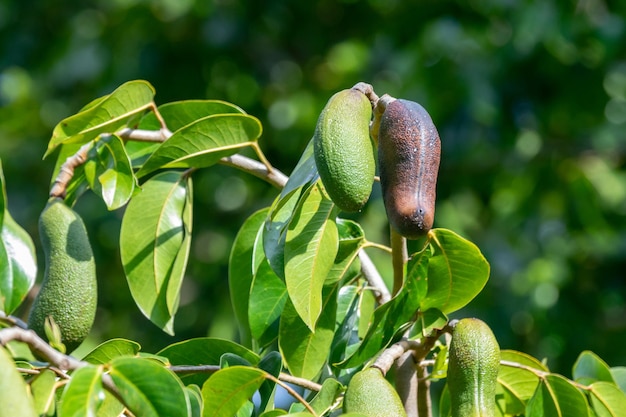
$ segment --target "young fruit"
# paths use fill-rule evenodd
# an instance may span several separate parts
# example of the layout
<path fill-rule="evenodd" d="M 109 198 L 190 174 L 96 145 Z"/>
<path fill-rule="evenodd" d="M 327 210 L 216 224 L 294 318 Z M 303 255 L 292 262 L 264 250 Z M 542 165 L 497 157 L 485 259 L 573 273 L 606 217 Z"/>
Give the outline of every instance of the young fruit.
<path fill-rule="evenodd" d="M 348 385 L 344 398 L 344 411 L 358 413 L 368 417 L 406 417 L 407 415 L 403 407 L 402 401 L 393 387 L 384 377 L 378 368 L 371 367 L 355 373 Z"/>
<path fill-rule="evenodd" d="M 379 172 L 384 203 L 389 221 L 398 233 L 407 238 L 417 238 L 428 232 L 433 227 L 437 176 L 440 160 L 440 141 L 438 133 L 429 115 L 421 105 L 412 101 L 397 99 L 387 104 L 380 121 L 378 136 L 378 150 Z"/>
<path fill-rule="evenodd" d="M 45 339 L 44 323 L 47 316 L 51 316 L 61 330 L 62 340 L 69 352 L 75 349 L 84 339 L 91 329 L 95 316 L 97 301 L 97 288 L 95 262 L 84 224 L 79 215 L 70 208 L 59 198 L 51 198 L 42 212 L 39 221 L 39 231 L 45 257 L 45 269 L 43 282 L 29 315 L 28 326 Z"/>
<path fill-rule="evenodd" d="M 451 402 L 452 417 L 492 417 L 496 415 L 496 399 L 497 378 L 500 361 L 500 348 L 491 330 L 486 323 L 473 317 L 459 320 L 453 331 L 449 355 L 449 362 L 447 376 Z"/>
<path fill-rule="evenodd" d="M 318 171 L 323 184 L 330 197 L 340 209 L 349 212 L 359 211 L 368 200 L 373 186 L 375 171 L 375 161 L 374 146 L 369 135 L 369 124 L 372 113 L 370 101 L 362 92 L 354 89 L 347 89 L 334 94 L 329 100 L 319 117 L 314 136 L 314 156 Z"/>

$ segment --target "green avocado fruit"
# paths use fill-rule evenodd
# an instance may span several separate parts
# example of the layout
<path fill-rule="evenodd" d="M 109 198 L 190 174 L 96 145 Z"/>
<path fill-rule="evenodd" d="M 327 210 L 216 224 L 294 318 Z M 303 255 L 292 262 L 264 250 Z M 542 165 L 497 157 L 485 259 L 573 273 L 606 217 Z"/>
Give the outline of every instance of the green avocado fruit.
<path fill-rule="evenodd" d="M 347 212 L 357 212 L 362 208 L 369 198 L 373 187 L 375 172 L 375 149 L 369 133 L 369 125 L 372 114 L 371 104 L 366 95 L 356 89 L 345 89 L 333 95 L 329 100 L 319 116 L 314 135 L 314 155 L 317 168 L 323 184 L 329 196 L 340 209 Z"/>
<path fill-rule="evenodd" d="M 45 257 L 45 269 L 43 282 L 30 312 L 28 323 L 29 327 L 46 340 L 44 325 L 46 317 L 51 316 L 61 331 L 62 340 L 69 353 L 80 345 L 92 328 L 97 305 L 97 287 L 95 261 L 85 226 L 80 216 L 63 202 L 61 198 L 51 198 L 41 214 L 39 221 L 39 231 Z"/>
<path fill-rule="evenodd" d="M 351 412 L 358 413 L 368 417 L 405 417 L 407 416 L 400 398 L 393 386 L 387 381 L 378 368 L 370 367 L 356 373 L 349 382 L 343 401 L 344 412 L 348 413 Z"/>
<path fill-rule="evenodd" d="M 479 319 L 471 318 L 460 319 L 454 328 L 450 347 L 447 377 L 451 403 L 451 417 L 494 417 L 496 413 L 496 399 L 497 379 L 500 362 L 500 349 L 497 341 L 488 325 Z"/>

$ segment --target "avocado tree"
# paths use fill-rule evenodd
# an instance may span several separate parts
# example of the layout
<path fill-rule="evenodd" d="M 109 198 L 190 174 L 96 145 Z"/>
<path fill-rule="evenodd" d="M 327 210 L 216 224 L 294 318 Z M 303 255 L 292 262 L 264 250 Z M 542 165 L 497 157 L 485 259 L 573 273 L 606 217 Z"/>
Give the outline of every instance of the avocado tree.
<path fill-rule="evenodd" d="M 49 200 L 40 220 L 46 267 L 42 286 L 27 324 L 12 316 L 36 281 L 35 243 L 9 214 L 3 174 L 0 198 L 0 324 L 0 416 L 239 416 L 396 416 L 466 415 L 501 416 L 619 416 L 626 407 L 626 368 L 610 367 L 593 352 L 582 352 L 568 377 L 550 372 L 549 364 L 517 351 L 501 350 L 487 323 L 471 318 L 451 321 L 448 317 L 470 303 L 488 283 L 490 266 L 476 245 L 448 229 L 432 227 L 439 154 L 437 131 L 426 111 L 414 102 L 377 95 L 371 85 L 361 83 L 332 97 L 322 113 L 313 137 L 289 177 L 274 168 L 258 143 L 263 128 L 258 120 L 234 104 L 215 100 L 177 101 L 156 106 L 153 87 L 145 81 L 132 81 L 97 99 L 56 125 L 44 156 L 56 155 Z M 232 247 L 228 276 L 231 301 L 240 332 L 237 340 L 199 337 L 168 345 L 156 352 L 143 352 L 138 341 L 119 338 L 105 341 L 83 357 L 72 356 L 70 350 L 86 336 L 74 328 L 91 327 L 94 315 L 88 298 L 95 296 L 93 256 L 81 219 L 72 206 L 88 190 L 99 196 L 108 210 L 124 210 L 120 233 L 120 257 L 131 295 L 147 320 L 172 335 L 193 233 L 193 173 L 221 163 L 266 181 L 277 189 L 272 206 L 257 210 L 242 224 Z M 359 209 L 375 186 L 374 167 L 376 152 L 384 200 L 390 222 L 390 246 L 368 240 L 362 226 L 344 214 L 346 210 Z M 392 276 L 384 276 L 367 253 L 373 250 L 386 253 Z"/>

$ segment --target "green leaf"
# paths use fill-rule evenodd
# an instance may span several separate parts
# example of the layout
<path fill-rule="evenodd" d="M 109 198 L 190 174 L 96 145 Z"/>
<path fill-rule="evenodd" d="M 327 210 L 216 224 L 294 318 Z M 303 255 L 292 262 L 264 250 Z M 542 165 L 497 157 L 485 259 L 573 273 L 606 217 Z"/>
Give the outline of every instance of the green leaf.
<path fill-rule="evenodd" d="M 590 401 L 597 417 L 617 417 L 622 416 L 626 409 L 626 394 L 619 389 L 615 384 L 603 381 L 599 381 L 591 384 L 589 394 L 590 392 Z"/>
<path fill-rule="evenodd" d="M 189 400 L 190 406 L 191 411 L 189 417 L 201 417 L 202 413 L 202 396 L 201 389 L 197 385 L 193 385 L 186 386 L 185 389 L 187 396 Z"/>
<path fill-rule="evenodd" d="M 230 296 L 233 309 L 239 328 L 242 343 L 247 346 L 251 346 L 251 327 L 248 319 L 250 295 L 255 274 L 258 268 L 258 262 L 259 255 L 264 258 L 263 250 L 257 251 L 261 240 L 263 227 L 269 208 L 257 211 L 244 222 L 235 238 L 230 254 L 228 270 Z"/>
<path fill-rule="evenodd" d="M 335 219 L 335 207 L 331 199 L 326 196 L 321 183 L 317 182 L 303 197 L 298 203 L 296 210 L 287 230 L 285 246 L 285 278 L 287 290 L 292 303 L 304 323 L 311 329 L 315 329 L 315 324 L 321 312 L 322 302 L 322 289 L 327 276 L 332 268 L 338 248 L 338 234 Z"/>
<path fill-rule="evenodd" d="M 423 312 L 419 312 L 417 321 L 411 330 L 410 335 L 411 338 L 419 338 L 429 336 L 434 330 L 439 330 L 445 327 L 449 321 L 447 316 L 437 309 L 432 308 Z"/>
<path fill-rule="evenodd" d="M 0 158 L 0 228 L 2 228 L 4 220 L 5 210 L 6 212 L 7 198 L 5 181 L 2 164 L 2 160 Z"/>
<path fill-rule="evenodd" d="M 254 365 L 258 364 L 260 358 L 255 353 L 244 347 L 231 341 L 217 338 L 204 337 L 187 340 L 169 345 L 156 354 L 167 358 L 172 365 L 219 365 L 221 356 L 227 353 L 232 353 L 242 357 Z M 193 384 L 202 385 L 209 376 L 205 373 L 191 374 L 185 375 L 181 378 L 185 384 Z"/>
<path fill-rule="evenodd" d="M 1 227 L 0 256 L 0 310 L 9 315 L 19 307 L 34 284 L 36 279 L 37 271 L 36 250 L 33 241 L 26 231 L 15 222 L 9 212 L 5 210 L 4 215 L 4 221 Z"/>
<path fill-rule="evenodd" d="M 34 377 L 30 384 L 30 388 L 34 401 L 36 411 L 38 415 L 53 415 L 55 408 L 56 374 L 52 371 L 47 369 L 42 369 L 40 374 Z"/>
<path fill-rule="evenodd" d="M 626 393 L 626 367 L 612 367 L 610 370 L 613 378 L 622 391 Z"/>
<path fill-rule="evenodd" d="M 321 389 L 310 402 L 311 406 L 318 415 L 323 415 L 330 411 L 335 403 L 336 403 L 339 396 L 343 391 L 343 386 L 336 379 L 328 378 L 324 380 Z"/>
<path fill-rule="evenodd" d="M 102 366 L 93 366 L 89 365 L 78 369 L 72 373 L 70 382 L 66 385 L 60 402 L 59 417 L 72 417 L 95 416 L 101 398 L 104 394 L 102 384 Z"/>
<path fill-rule="evenodd" d="M 536 372 L 522 367 L 534 369 L 540 374 L 550 372 L 541 362 L 527 354 L 520 352 L 509 350 L 501 350 L 501 361 L 504 363 L 499 367 L 498 381 L 506 392 L 510 396 L 519 400 L 515 402 L 507 402 L 507 412 L 513 414 L 519 414 L 524 412 L 523 405 L 532 397 L 536 390 L 539 383 L 539 377 Z M 523 367 L 507 366 L 507 362 L 523 365 Z"/>
<path fill-rule="evenodd" d="M 204 384 L 202 388 L 202 392 L 204 403 L 203 416 L 208 417 L 233 417 L 244 404 L 249 401 L 265 380 L 265 372 L 259 369 L 247 367 L 236 366 L 220 370 L 212 375 Z"/>
<path fill-rule="evenodd" d="M 120 236 L 120 249 L 122 262 L 131 293 L 137 305 L 145 316 L 169 334 L 173 334 L 173 319 L 178 307 L 180 290 L 189 253 L 191 240 L 192 198 L 191 179 L 183 173 L 170 171 L 157 174 L 143 185 L 143 191 L 132 199 L 127 208 L 122 222 Z"/>
<path fill-rule="evenodd" d="M 313 331 L 309 327 L 302 319 L 291 302 L 287 302 L 280 318 L 278 343 L 287 367 L 292 375 L 304 378 L 311 379 L 318 375 L 328 358 L 334 335 L 337 301 L 337 285 L 330 285 L 323 288 L 323 297 L 322 312 Z"/>
<path fill-rule="evenodd" d="M 232 155 L 240 149 L 253 143 L 259 138 L 262 132 L 261 124 L 258 119 L 252 116 L 240 114 L 220 114 L 204 117 L 178 130 L 157 149 L 148 159 L 137 173 L 138 177 L 144 176 L 160 168 L 166 168 L 193 167 L 198 168 L 210 166 L 218 162 L 220 158 Z"/>
<path fill-rule="evenodd" d="M 141 347 L 138 343 L 130 340 L 122 339 L 116 338 L 118 339 L 113 339 L 103 342 L 83 357 L 83 361 L 84 361 L 94 364 L 105 364 L 118 357 L 127 356 L 136 356 Z"/>
<path fill-rule="evenodd" d="M 453 232 L 445 229 L 434 229 L 428 234 L 435 249 L 434 255 L 430 258 L 428 270 L 428 291 L 420 306 L 423 312 L 431 308 L 437 308 L 445 314 L 449 314 L 462 308 L 478 295 L 485 285 L 489 277 L 490 268 L 488 263 L 476 245 Z"/>
<path fill-rule="evenodd" d="M 336 365 L 345 369 L 361 365 L 387 346 L 414 322 L 420 301 L 420 287 L 421 277 L 426 273 L 429 257 L 427 255 L 419 257 L 420 263 L 413 268 L 422 272 L 410 275 L 399 292 L 388 302 L 378 307 L 374 312 L 374 316 L 365 337 L 353 355 Z M 423 251 L 427 253 L 428 247 Z"/>
<path fill-rule="evenodd" d="M 360 225 L 354 221 L 343 219 L 337 219 L 337 226 L 339 239 L 338 244 L 338 248 L 334 263 L 326 278 L 325 285 L 343 280 L 348 274 L 357 256 L 359 251 L 363 246 L 365 242 L 364 233 Z M 356 270 L 360 272 L 360 268 Z"/>
<path fill-rule="evenodd" d="M 127 82 L 119 87 L 109 95 L 94 101 L 80 112 L 63 120 L 55 127 L 44 158 L 50 154 L 55 148 L 61 144 L 75 143 L 84 144 L 95 138 L 102 133 L 113 133 L 127 124 L 151 106 L 155 92 L 154 88 L 146 81 L 138 80 Z"/>
<path fill-rule="evenodd" d="M 610 368 L 603 360 L 594 353 L 590 351 L 583 351 L 577 359 L 573 367 L 573 379 L 578 382 L 584 385 L 589 385 L 594 382 L 599 381 L 603 381 L 615 384 Z"/>
<path fill-rule="evenodd" d="M 136 182 L 129 157 L 126 152 L 122 141 L 117 135 L 109 135 L 97 141 L 94 147 L 89 151 L 87 160 L 84 165 L 84 169 L 86 180 L 93 191 L 103 199 L 106 205 L 109 210 L 114 210 L 126 204 L 133 194 Z"/>
<path fill-rule="evenodd" d="M 158 111 L 164 120 L 169 130 L 174 132 L 185 126 L 209 115 L 236 113 L 241 114 L 246 114 L 241 108 L 233 104 L 224 101 L 216 100 L 185 100 L 181 101 L 171 102 L 159 106 Z M 151 112 L 144 116 L 139 125 L 139 129 L 156 130 L 162 128 L 158 120 L 155 113 Z"/>
<path fill-rule="evenodd" d="M 271 268 L 265 257 L 259 266 L 254 276 L 249 302 L 249 308 L 248 315 L 252 337 L 262 346 L 266 346 L 278 337 L 278 321 L 288 298 L 287 291 L 285 284 L 275 273 Z"/>
<path fill-rule="evenodd" d="M 134 415 L 150 417 L 169 416 L 169 417 L 188 416 L 190 407 L 181 382 L 175 375 L 153 360 L 142 358 L 121 357 L 114 359 L 111 363 L 110 375 L 127 407 Z"/>
<path fill-rule="evenodd" d="M 274 410 L 270 410 L 265 412 L 260 415 L 260 417 L 278 417 L 286 415 L 288 415 L 288 413 L 284 410 L 280 409 L 276 409 Z"/>
<path fill-rule="evenodd" d="M 282 358 L 280 353 L 276 351 L 272 351 L 262 358 L 257 367 L 278 378 L 283 368 Z M 263 411 L 274 407 L 273 401 L 275 392 L 276 382 L 267 378 L 259 388 L 259 393 L 261 400 L 259 406 L 259 410 Z"/>
<path fill-rule="evenodd" d="M 24 417 L 33 417 L 37 416 L 32 396 L 28 392 L 26 384 L 19 372 L 15 369 L 15 364 L 5 348 L 0 346 L 0 405 L 0 417 L 13 417 L 17 416 Z"/>
<path fill-rule="evenodd" d="M 319 178 L 313 155 L 313 140 L 310 140 L 301 157 L 280 194 L 271 207 L 270 213 L 266 222 L 263 237 L 264 252 L 273 271 L 284 280 L 284 251 L 287 229 L 301 195 L 314 184 L 317 179 Z"/>
<path fill-rule="evenodd" d="M 539 384 L 533 396 L 528 402 L 526 408 L 526 417 L 585 417 L 589 415 L 589 411 L 585 397 L 581 391 L 565 378 L 557 374 L 549 374 L 544 377 Z"/>

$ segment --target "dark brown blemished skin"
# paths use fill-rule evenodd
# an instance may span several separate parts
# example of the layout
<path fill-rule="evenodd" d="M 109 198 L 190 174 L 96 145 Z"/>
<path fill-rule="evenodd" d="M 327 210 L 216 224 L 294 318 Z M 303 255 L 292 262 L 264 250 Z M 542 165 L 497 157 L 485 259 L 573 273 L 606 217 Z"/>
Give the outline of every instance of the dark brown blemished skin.
<path fill-rule="evenodd" d="M 381 118 L 378 137 L 379 141 L 378 148 L 379 172 L 384 202 L 388 218 L 393 228 L 401 235 L 410 239 L 420 238 L 432 228 L 434 220 L 437 175 L 439 167 L 441 147 L 439 135 L 427 111 L 419 104 L 408 100 L 398 99 L 387 104 L 386 108 Z"/>

